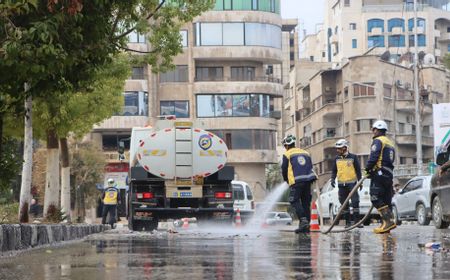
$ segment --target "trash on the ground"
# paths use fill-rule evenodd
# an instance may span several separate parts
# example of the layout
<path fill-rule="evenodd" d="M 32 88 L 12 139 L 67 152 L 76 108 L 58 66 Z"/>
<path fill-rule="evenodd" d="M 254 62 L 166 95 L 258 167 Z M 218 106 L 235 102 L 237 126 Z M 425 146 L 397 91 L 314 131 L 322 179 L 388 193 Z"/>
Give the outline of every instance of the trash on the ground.
<path fill-rule="evenodd" d="M 430 242 L 426 243 L 420 243 L 418 244 L 419 248 L 424 248 L 430 250 L 437 251 L 441 250 L 441 243 L 437 242 Z"/>

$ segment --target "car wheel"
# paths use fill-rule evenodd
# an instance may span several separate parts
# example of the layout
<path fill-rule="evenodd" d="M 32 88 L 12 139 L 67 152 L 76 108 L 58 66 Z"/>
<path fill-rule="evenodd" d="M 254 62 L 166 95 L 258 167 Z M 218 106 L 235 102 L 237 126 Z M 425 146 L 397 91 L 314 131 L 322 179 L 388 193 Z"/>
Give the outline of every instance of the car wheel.
<path fill-rule="evenodd" d="M 436 228 L 441 229 L 448 228 L 449 224 L 450 223 L 446 222 L 443 220 L 442 205 L 438 196 L 437 196 L 433 199 L 432 210 L 432 215 L 434 223 Z"/>
<path fill-rule="evenodd" d="M 430 219 L 427 215 L 425 207 L 423 204 L 418 204 L 416 208 L 416 217 L 419 224 L 419 225 L 426 226 L 424 225 L 429 225 L 430 221 Z"/>
<path fill-rule="evenodd" d="M 397 210 L 396 206 L 392 206 L 392 210 L 395 224 L 397 225 L 401 225 L 402 223 L 402 222 L 399 218 L 398 214 L 398 210 Z"/>

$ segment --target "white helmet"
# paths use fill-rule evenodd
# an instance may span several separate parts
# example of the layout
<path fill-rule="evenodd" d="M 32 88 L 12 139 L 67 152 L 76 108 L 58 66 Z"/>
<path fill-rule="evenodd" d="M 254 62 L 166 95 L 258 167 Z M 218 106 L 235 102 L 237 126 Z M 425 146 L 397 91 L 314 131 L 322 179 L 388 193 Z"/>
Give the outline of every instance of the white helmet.
<path fill-rule="evenodd" d="M 286 136 L 282 141 L 282 145 L 289 145 L 287 146 L 294 144 L 296 140 L 296 137 L 290 134 Z"/>
<path fill-rule="evenodd" d="M 340 148 L 347 147 L 348 149 L 349 145 L 349 144 L 347 140 L 345 139 L 342 139 L 338 140 L 335 144 L 335 148 Z"/>
<path fill-rule="evenodd" d="M 114 185 L 115 182 L 114 179 L 110 178 L 108 180 L 108 185 L 110 185 L 110 186 Z"/>
<path fill-rule="evenodd" d="M 388 127 L 386 122 L 382 120 L 378 120 L 373 124 L 372 129 L 374 129 L 375 128 L 379 130 L 388 130 Z"/>

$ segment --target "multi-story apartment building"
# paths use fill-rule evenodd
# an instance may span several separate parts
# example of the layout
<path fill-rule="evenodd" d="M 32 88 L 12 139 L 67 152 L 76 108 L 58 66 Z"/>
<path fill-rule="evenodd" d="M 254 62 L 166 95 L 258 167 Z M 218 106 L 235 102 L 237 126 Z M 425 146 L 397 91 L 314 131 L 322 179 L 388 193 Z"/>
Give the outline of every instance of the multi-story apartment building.
<path fill-rule="evenodd" d="M 283 42 L 290 43 L 291 38 L 295 39 L 293 23 L 289 21 L 284 30 L 280 12 L 280 0 L 217 0 L 213 9 L 194 19 L 194 21 L 184 25 L 181 31 L 183 48 L 183 53 L 174 58 L 175 70 L 155 75 L 146 67 L 137 66 L 133 68 L 133 75 L 126 83 L 124 96 L 125 104 L 121 116 L 115 116 L 94 127 L 90 137 L 103 144 L 105 154 L 110 155 L 107 176 L 116 175 L 120 181 L 125 180 L 129 157 L 122 162 L 117 159 L 116 147 L 119 140 L 129 137 L 133 126 L 153 125 L 159 116 L 175 115 L 177 119 L 195 121 L 225 140 L 229 148 L 228 163 L 235 167 L 236 179 L 248 182 L 257 200 L 264 197 L 266 187 L 265 172 L 265 164 L 277 162 L 276 140 L 281 114 L 283 87 L 281 80 L 283 76 Z M 130 38 L 129 48 L 146 50 L 148 46 L 144 36 L 133 34 Z M 295 48 L 288 46 L 288 50 Z"/>
<path fill-rule="evenodd" d="M 387 121 L 389 128 L 389 136 L 395 141 L 397 153 L 396 158 L 396 176 L 400 179 L 404 176 L 410 176 L 415 174 L 416 153 L 415 118 L 420 117 L 422 121 L 422 144 L 424 163 L 432 162 L 433 158 L 432 103 L 450 102 L 450 75 L 449 71 L 435 65 L 424 66 L 419 72 L 420 96 L 420 116 L 415 116 L 413 81 L 413 69 L 384 60 L 379 55 L 354 56 L 338 69 L 324 66 L 318 71 L 311 69 L 311 62 L 301 63 L 292 71 L 290 84 L 293 88 L 293 92 L 285 102 L 285 108 L 293 123 L 286 133 L 296 133 L 300 145 L 311 153 L 316 170 L 319 175 L 320 186 L 330 178 L 332 162 L 336 154 L 334 144 L 339 138 L 346 138 L 350 143 L 350 151 L 358 155 L 363 167 L 368 159 L 372 137 L 371 126 L 376 119 L 383 119 Z M 295 69 L 303 73 L 297 76 Z M 312 63 L 320 68 L 320 64 Z"/>
<path fill-rule="evenodd" d="M 301 43 L 301 58 L 319 62 L 345 63 L 345 58 L 361 55 L 367 52 L 371 54 L 380 54 L 389 51 L 391 61 L 395 61 L 407 52 L 414 52 L 414 34 L 417 30 L 418 38 L 418 51 L 432 55 L 437 63 L 444 55 L 450 51 L 450 0 L 418 0 L 417 11 L 417 25 L 414 24 L 414 17 L 413 0 L 331 0 L 325 2 L 325 13 L 323 27 L 315 34 L 306 36 Z"/>

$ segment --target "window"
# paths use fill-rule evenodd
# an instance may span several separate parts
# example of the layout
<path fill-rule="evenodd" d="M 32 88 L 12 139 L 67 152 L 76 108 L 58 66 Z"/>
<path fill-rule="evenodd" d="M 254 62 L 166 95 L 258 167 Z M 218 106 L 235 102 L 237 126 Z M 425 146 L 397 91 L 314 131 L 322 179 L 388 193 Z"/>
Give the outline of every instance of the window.
<path fill-rule="evenodd" d="M 233 199 L 236 200 L 244 200 L 244 191 L 242 186 L 238 184 L 233 184 Z"/>
<path fill-rule="evenodd" d="M 368 86 L 361 85 L 359 84 L 355 84 L 353 85 L 354 97 L 367 96 L 374 96 L 374 88 L 373 83 L 367 83 Z"/>
<path fill-rule="evenodd" d="M 232 0 L 223 0 L 223 6 L 224 10 L 232 10 Z"/>
<path fill-rule="evenodd" d="M 350 0 L 344 0 L 344 5 L 345 7 L 349 7 L 350 5 Z"/>
<path fill-rule="evenodd" d="M 219 94 L 215 95 L 197 95 L 197 116 L 200 117 L 270 117 L 272 112 L 274 111 L 274 98 L 268 95 L 262 94 Z"/>
<path fill-rule="evenodd" d="M 344 90 L 344 100 L 348 100 L 348 87 L 345 87 Z"/>
<path fill-rule="evenodd" d="M 160 82 L 162 83 L 175 82 L 187 82 L 188 80 L 188 66 L 186 65 L 176 65 L 175 69 L 167 72 L 165 73 L 161 73 L 160 76 Z"/>
<path fill-rule="evenodd" d="M 425 30 L 425 19 L 421 18 L 418 18 L 417 21 L 417 27 L 423 27 Z M 408 31 L 413 31 L 414 23 L 414 19 L 412 18 L 408 20 Z"/>
<path fill-rule="evenodd" d="M 196 70 L 196 81 L 223 81 L 223 67 L 197 67 Z"/>
<path fill-rule="evenodd" d="M 368 20 L 368 31 L 369 33 L 373 31 L 371 30 L 374 28 L 381 28 L 381 32 L 384 32 L 384 20 L 380 19 L 372 19 Z"/>
<path fill-rule="evenodd" d="M 187 101 L 160 101 L 160 114 L 163 115 L 174 115 L 178 118 L 188 118 L 189 116 L 189 102 Z"/>
<path fill-rule="evenodd" d="M 356 120 L 356 131 L 359 132 L 364 132 L 371 131 L 373 122 L 376 120 L 372 119 L 362 119 L 360 120 Z"/>
<path fill-rule="evenodd" d="M 345 122 L 344 127 L 344 131 L 345 135 L 349 135 L 350 133 L 350 126 L 349 122 Z"/>
<path fill-rule="evenodd" d="M 383 96 L 386 97 L 391 98 L 392 96 L 392 89 L 391 85 L 385 84 L 383 86 Z"/>
<path fill-rule="evenodd" d="M 244 24 L 242 23 L 223 23 L 223 45 L 235 46 L 239 46 L 244 45 Z"/>
<path fill-rule="evenodd" d="M 247 67 L 243 66 L 245 67 L 231 67 L 231 80 L 236 81 L 254 81 L 255 79 L 255 67 Z"/>
<path fill-rule="evenodd" d="M 356 23 L 350 23 L 349 26 L 349 30 L 356 30 L 357 28 L 357 27 Z"/>
<path fill-rule="evenodd" d="M 396 18 L 388 20 L 388 32 L 392 32 L 393 28 L 394 28 L 398 27 L 402 29 L 402 33 L 403 32 L 405 31 L 404 20 L 400 18 Z"/>
<path fill-rule="evenodd" d="M 222 24 L 220 23 L 201 23 L 201 45 L 207 46 L 210 45 L 221 45 L 223 44 L 222 37 Z"/>
<path fill-rule="evenodd" d="M 447 47 L 447 51 L 450 52 L 450 44 L 448 44 Z"/>
<path fill-rule="evenodd" d="M 323 58 L 326 57 L 326 52 L 322 52 L 322 56 Z"/>
<path fill-rule="evenodd" d="M 390 35 L 388 39 L 388 46 L 391 47 L 404 47 L 405 45 L 405 36 L 403 35 Z"/>
<path fill-rule="evenodd" d="M 102 149 L 106 151 L 117 151 L 118 149 L 118 144 L 120 140 L 125 139 L 130 137 L 130 135 L 123 134 L 115 135 L 110 135 L 102 134 Z M 130 141 L 124 141 L 126 151 L 127 150 L 129 150 L 130 146 Z"/>
<path fill-rule="evenodd" d="M 181 40 L 181 45 L 184 47 L 188 47 L 188 31 L 186 30 L 180 30 Z"/>
<path fill-rule="evenodd" d="M 132 74 L 131 79 L 136 80 L 141 80 L 145 79 L 144 72 L 144 67 L 132 67 Z"/>
<path fill-rule="evenodd" d="M 422 34 L 418 34 L 417 36 L 418 46 L 421 47 L 425 47 L 426 45 L 426 35 Z M 414 46 L 414 35 L 409 35 L 409 46 Z"/>
<path fill-rule="evenodd" d="M 251 46 L 263 46 L 277 48 L 281 49 L 281 27 L 276 25 L 260 23 L 249 23 L 235 22 L 231 23 L 195 23 L 196 37 L 196 46 L 218 46 L 223 45 L 244 46 L 242 45 Z"/>
<path fill-rule="evenodd" d="M 124 95 L 124 105 L 122 109 L 122 113 L 118 115 L 127 116 L 148 116 L 148 93 L 146 92 L 125 92 Z"/>
<path fill-rule="evenodd" d="M 128 38 L 130 43 L 146 43 L 145 35 L 140 34 L 135 31 L 134 31 L 129 34 L 128 33 Z"/>
<path fill-rule="evenodd" d="M 447 33 L 450 33 L 450 26 L 448 26 L 447 29 Z"/>
<path fill-rule="evenodd" d="M 200 117 L 213 117 L 216 115 L 214 114 L 215 108 L 215 102 L 214 95 L 198 95 L 197 98 L 197 116 Z"/>
<path fill-rule="evenodd" d="M 275 150 L 275 131 L 254 129 L 235 130 L 209 130 L 225 141 L 229 149 L 241 149 L 264 150 Z"/>
<path fill-rule="evenodd" d="M 376 47 L 385 47 L 385 45 L 384 36 L 369 36 L 368 39 L 368 46 L 369 48 Z"/>
<path fill-rule="evenodd" d="M 258 10 L 258 2 L 260 1 L 256 0 L 251 0 L 252 2 L 252 10 Z"/>
<path fill-rule="evenodd" d="M 357 39 L 352 39 L 352 48 L 355 48 L 353 49 L 357 48 Z"/>

